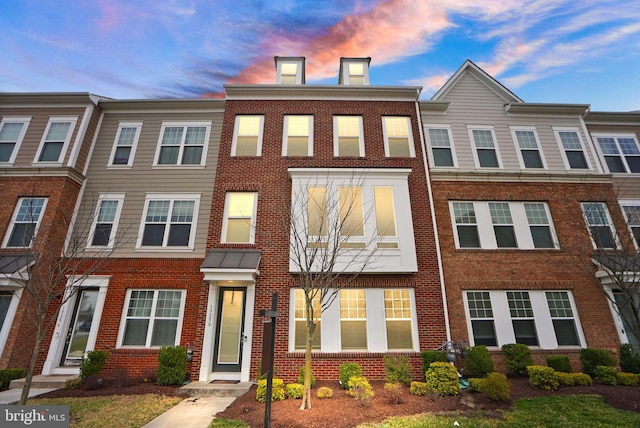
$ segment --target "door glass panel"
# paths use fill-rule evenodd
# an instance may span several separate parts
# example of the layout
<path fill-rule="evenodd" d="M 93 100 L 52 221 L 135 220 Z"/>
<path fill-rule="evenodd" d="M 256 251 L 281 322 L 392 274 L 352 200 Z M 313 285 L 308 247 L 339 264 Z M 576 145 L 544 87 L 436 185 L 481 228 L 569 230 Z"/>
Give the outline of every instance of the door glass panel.
<path fill-rule="evenodd" d="M 6 316 L 8 312 L 13 295 L 13 293 L 8 291 L 1 291 L 0 294 L 0 330 L 2 330 Z"/>
<path fill-rule="evenodd" d="M 67 363 L 71 360 L 80 360 L 83 356 L 86 350 L 89 335 L 92 324 L 95 309 L 98 296 L 98 290 L 85 290 L 80 292 L 77 310 L 72 328 L 71 335 L 66 357 Z"/>
<path fill-rule="evenodd" d="M 218 348 L 218 364 L 239 364 L 240 348 L 242 328 L 242 323 L 244 292 L 239 290 L 223 290 L 223 299 L 220 326 L 220 332 Z"/>

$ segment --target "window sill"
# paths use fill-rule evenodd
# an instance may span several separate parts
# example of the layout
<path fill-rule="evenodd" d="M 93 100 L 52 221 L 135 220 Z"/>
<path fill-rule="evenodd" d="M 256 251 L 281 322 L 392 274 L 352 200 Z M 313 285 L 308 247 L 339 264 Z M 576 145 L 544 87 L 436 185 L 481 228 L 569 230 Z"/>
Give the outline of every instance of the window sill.
<path fill-rule="evenodd" d="M 107 165 L 106 169 L 120 170 L 127 169 L 132 169 L 132 166 L 130 165 Z"/>
<path fill-rule="evenodd" d="M 37 167 L 62 167 L 64 163 L 60 162 L 51 162 L 43 161 L 39 161 L 37 162 L 32 162 L 32 166 Z"/>
<path fill-rule="evenodd" d="M 136 247 L 133 251 L 140 252 L 193 252 L 195 248 L 189 247 Z"/>
<path fill-rule="evenodd" d="M 192 165 L 188 164 L 190 165 L 152 165 L 152 169 L 165 170 L 171 170 L 198 169 L 205 169 L 206 165 Z"/>

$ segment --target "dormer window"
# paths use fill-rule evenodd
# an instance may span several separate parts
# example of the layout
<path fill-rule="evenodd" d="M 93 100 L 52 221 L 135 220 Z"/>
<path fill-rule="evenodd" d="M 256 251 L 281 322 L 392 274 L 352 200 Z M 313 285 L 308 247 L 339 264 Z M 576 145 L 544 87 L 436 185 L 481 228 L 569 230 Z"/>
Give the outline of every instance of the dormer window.
<path fill-rule="evenodd" d="M 370 58 L 341 58 L 339 81 L 339 85 L 354 85 L 356 86 L 369 85 L 369 70 Z"/>
<path fill-rule="evenodd" d="M 304 57 L 275 57 L 276 67 L 276 84 L 290 85 L 303 84 L 305 83 L 304 67 Z"/>

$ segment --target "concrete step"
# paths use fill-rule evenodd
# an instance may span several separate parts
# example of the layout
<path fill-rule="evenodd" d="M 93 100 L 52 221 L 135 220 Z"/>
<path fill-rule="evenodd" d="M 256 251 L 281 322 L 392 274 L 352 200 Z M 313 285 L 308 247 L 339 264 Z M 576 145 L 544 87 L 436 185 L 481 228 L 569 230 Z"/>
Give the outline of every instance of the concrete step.
<path fill-rule="evenodd" d="M 197 381 L 195 382 L 191 382 L 180 388 L 179 394 L 184 396 L 199 397 L 215 396 L 220 397 L 239 397 L 248 391 L 254 383 L 252 382 L 240 382 L 236 383 L 213 381 L 214 382 Z"/>
<path fill-rule="evenodd" d="M 65 387 L 67 383 L 78 377 L 78 375 L 37 375 L 32 378 L 31 388 L 36 389 L 61 389 Z M 25 382 L 26 378 L 22 378 L 20 379 L 15 379 L 10 382 L 9 389 L 21 389 Z"/>

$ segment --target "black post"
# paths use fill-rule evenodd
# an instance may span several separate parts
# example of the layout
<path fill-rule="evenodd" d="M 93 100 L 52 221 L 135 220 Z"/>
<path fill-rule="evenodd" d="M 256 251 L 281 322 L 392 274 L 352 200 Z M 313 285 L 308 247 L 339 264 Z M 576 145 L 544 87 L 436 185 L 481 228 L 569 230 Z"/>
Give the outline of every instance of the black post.
<path fill-rule="evenodd" d="M 270 318 L 270 320 L 265 320 L 263 323 L 263 338 L 262 369 L 263 373 L 267 370 L 266 399 L 264 426 L 266 428 L 270 428 L 271 400 L 272 394 L 273 372 L 273 366 L 275 347 L 276 319 L 278 314 L 277 309 L 277 301 L 278 293 L 274 292 L 272 296 L 272 301 L 271 310 L 260 310 L 259 312 L 261 316 Z M 268 349 L 264 346 L 266 340 L 270 340 L 270 345 Z M 270 367 L 265 367 L 265 364 Z"/>

